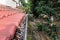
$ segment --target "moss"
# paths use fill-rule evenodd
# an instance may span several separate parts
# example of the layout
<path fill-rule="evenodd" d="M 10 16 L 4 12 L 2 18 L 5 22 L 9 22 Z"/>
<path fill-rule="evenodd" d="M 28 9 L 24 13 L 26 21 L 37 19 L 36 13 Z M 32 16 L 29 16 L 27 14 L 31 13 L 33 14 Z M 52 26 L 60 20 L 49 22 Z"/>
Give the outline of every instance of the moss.
<path fill-rule="evenodd" d="M 31 36 L 27 36 L 27 40 L 32 40 Z"/>

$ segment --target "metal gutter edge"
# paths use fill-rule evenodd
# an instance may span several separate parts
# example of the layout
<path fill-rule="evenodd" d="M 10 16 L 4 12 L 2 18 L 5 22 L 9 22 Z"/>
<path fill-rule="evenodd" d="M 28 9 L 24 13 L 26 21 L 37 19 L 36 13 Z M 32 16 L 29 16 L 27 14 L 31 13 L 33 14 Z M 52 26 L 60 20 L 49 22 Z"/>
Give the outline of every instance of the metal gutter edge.
<path fill-rule="evenodd" d="M 25 18 L 26 22 L 25 32 L 24 35 L 25 33 L 24 38 L 23 40 L 27 40 L 27 33 L 28 21 L 28 14 L 26 14 L 26 20 Z"/>

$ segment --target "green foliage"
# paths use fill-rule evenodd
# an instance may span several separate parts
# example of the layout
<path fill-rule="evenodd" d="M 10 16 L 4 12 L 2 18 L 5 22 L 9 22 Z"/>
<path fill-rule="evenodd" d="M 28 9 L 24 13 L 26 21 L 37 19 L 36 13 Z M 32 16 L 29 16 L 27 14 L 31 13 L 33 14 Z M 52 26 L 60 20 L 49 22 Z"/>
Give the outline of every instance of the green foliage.
<path fill-rule="evenodd" d="M 28 0 L 27 4 L 25 1 L 26 0 L 22 0 L 23 7 L 27 13 L 31 13 L 31 9 L 30 11 L 32 5 L 30 0 Z"/>
<path fill-rule="evenodd" d="M 56 26 L 54 24 L 53 26 L 49 28 L 49 26 L 39 23 L 35 23 L 37 24 L 35 25 L 39 32 L 40 30 L 41 32 L 44 31 L 46 33 L 48 33 L 46 34 L 52 38 L 52 40 L 57 40 L 57 33 L 56 35 L 57 30 L 58 30 Z"/>
<path fill-rule="evenodd" d="M 46 14 L 51 16 L 52 15 L 56 15 L 56 11 L 52 8 L 51 9 L 51 4 L 49 3 L 46 4 L 46 1 L 40 1 L 40 2 L 36 4 L 39 4 L 35 7 L 36 13 L 41 14 Z"/>
<path fill-rule="evenodd" d="M 37 22 L 36 27 L 38 30 L 39 31 L 48 31 L 48 27 L 47 26 L 43 24 L 38 23 Z"/>
<path fill-rule="evenodd" d="M 60 3 L 60 0 L 58 0 L 58 3 Z"/>
<path fill-rule="evenodd" d="M 60 0 L 28 0 L 27 4 L 25 1 L 26 0 L 22 0 L 23 7 L 27 13 L 32 13 L 35 17 L 39 17 L 41 14 L 45 14 L 42 16 L 42 19 L 48 23 L 49 25 L 47 25 L 43 23 L 36 23 L 35 27 L 39 30 L 37 31 L 41 31 L 42 32 L 43 31 L 47 33 L 52 39 L 52 40 L 56 40 L 57 36 L 56 34 L 57 30 L 58 30 L 56 25 L 50 26 L 50 24 L 53 22 L 50 20 L 51 16 L 56 17 L 60 20 L 60 15 L 58 14 L 57 14 L 59 10 L 58 11 L 59 8 L 57 7 L 60 7 Z M 45 17 L 45 15 L 49 16 L 47 18 L 43 18 L 44 15 Z M 31 19 L 30 15 L 29 18 Z M 14 1 L 15 0 L 13 0 L 13 1 Z"/>
<path fill-rule="evenodd" d="M 29 36 L 27 36 L 27 40 L 31 40 L 33 39 Z"/>
<path fill-rule="evenodd" d="M 53 19 L 57 17 L 57 18 L 60 18 L 60 16 L 59 15 L 60 13 L 58 14 L 58 7 L 60 7 L 59 5 L 60 5 L 59 2 L 60 2 L 60 0 L 37 0 L 33 2 L 33 7 L 34 7 L 32 12 L 33 12 L 34 16 L 39 17 L 41 14 L 48 15 L 48 18 L 43 18 L 43 16 L 41 18 L 48 23 L 47 24 L 49 24 L 49 25 L 47 25 L 43 23 L 37 23 L 36 26 L 37 27 L 38 31 L 43 31 L 47 33 L 52 38 L 52 40 L 57 40 L 57 31 L 58 31 L 57 26 L 53 24 L 52 24 L 53 22 L 52 23 L 51 16 L 53 16 Z M 51 26 L 51 24 L 53 25 Z M 37 5 L 38 4 L 38 5 Z M 56 20 L 56 19 L 55 20 Z M 53 20 L 54 21 L 54 20 Z"/>
<path fill-rule="evenodd" d="M 37 31 L 42 31 L 42 25 L 39 23 L 38 23 L 34 26 L 39 30 Z"/>
<path fill-rule="evenodd" d="M 48 14 L 50 16 L 57 16 L 56 13 L 57 15 L 57 11 L 53 8 L 56 8 L 58 5 L 58 0 L 33 0 L 32 3 L 33 4 L 32 7 L 31 12 L 32 10 L 32 15 L 33 13 L 35 17 L 37 17 L 41 14 Z M 38 4 L 38 5 L 37 6 L 37 4 Z"/>

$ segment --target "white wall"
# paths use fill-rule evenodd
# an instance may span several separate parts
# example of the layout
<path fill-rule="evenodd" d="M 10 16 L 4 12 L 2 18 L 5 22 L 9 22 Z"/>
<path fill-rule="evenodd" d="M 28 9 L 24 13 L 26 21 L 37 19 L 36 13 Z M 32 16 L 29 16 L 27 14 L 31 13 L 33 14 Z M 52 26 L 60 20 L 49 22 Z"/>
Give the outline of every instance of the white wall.
<path fill-rule="evenodd" d="M 4 0 L 0 0 L 0 4 L 6 4 L 6 1 Z"/>
<path fill-rule="evenodd" d="M 13 7 L 16 7 L 16 3 L 11 0 L 6 0 L 6 4 Z"/>
<path fill-rule="evenodd" d="M 7 5 L 12 7 L 16 7 L 16 3 L 11 0 L 0 0 L 0 4 L 2 4 Z"/>

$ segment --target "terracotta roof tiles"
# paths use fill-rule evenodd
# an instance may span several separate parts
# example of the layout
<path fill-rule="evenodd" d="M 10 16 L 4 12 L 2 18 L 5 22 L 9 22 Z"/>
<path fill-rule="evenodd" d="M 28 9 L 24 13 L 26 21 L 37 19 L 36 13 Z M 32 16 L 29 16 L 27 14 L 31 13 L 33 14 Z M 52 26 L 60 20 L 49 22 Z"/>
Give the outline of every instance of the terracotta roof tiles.
<path fill-rule="evenodd" d="M 15 32 L 17 27 L 22 21 L 25 16 L 25 13 L 20 12 L 18 9 L 14 9 L 8 6 L 0 5 L 0 40 L 9 40 L 13 38 Z"/>

